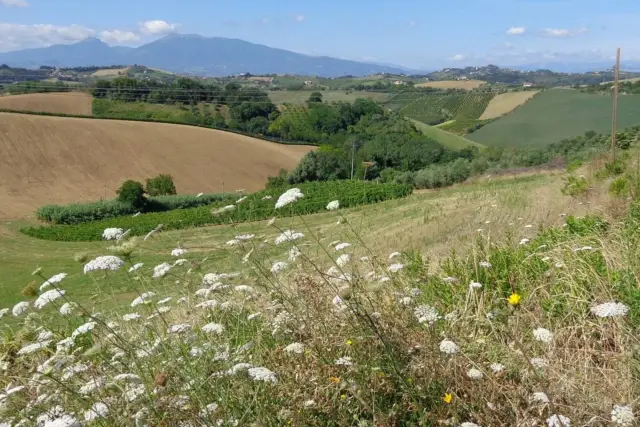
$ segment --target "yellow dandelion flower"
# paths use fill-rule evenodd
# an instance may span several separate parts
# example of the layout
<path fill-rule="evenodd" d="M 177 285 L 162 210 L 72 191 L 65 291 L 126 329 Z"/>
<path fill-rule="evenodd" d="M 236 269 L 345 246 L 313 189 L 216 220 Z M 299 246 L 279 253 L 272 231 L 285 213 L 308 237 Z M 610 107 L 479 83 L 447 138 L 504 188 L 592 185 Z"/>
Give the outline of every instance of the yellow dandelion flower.
<path fill-rule="evenodd" d="M 351 346 L 353 343 L 354 342 L 350 339 L 347 339 L 346 341 L 346 345 L 347 345 Z"/>
<path fill-rule="evenodd" d="M 407 381 L 409 384 L 413 383 L 413 379 L 409 377 L 408 379 L 407 377 Z"/>
<path fill-rule="evenodd" d="M 333 376 L 329 378 L 330 382 L 334 383 L 335 384 L 339 384 L 340 382 L 340 378 L 338 377 Z"/>
<path fill-rule="evenodd" d="M 343 394 L 339 397 L 343 400 L 345 400 L 347 397 L 347 395 L 345 394 Z"/>
<path fill-rule="evenodd" d="M 446 404 L 450 404 L 453 400 L 453 395 L 449 393 L 445 393 L 445 394 L 442 398 L 442 399 Z"/>
<path fill-rule="evenodd" d="M 520 295 L 516 293 L 512 293 L 509 297 L 508 299 L 508 303 L 511 305 L 515 306 L 519 305 L 520 301 L 521 301 L 521 297 Z"/>

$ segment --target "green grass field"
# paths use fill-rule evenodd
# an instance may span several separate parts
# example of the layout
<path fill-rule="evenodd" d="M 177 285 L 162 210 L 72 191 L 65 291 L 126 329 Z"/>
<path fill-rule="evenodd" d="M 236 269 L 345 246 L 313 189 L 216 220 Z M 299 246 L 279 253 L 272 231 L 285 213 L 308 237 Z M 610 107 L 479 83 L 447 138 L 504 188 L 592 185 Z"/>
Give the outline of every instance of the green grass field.
<path fill-rule="evenodd" d="M 416 127 L 425 135 L 437 141 L 445 147 L 455 150 L 460 150 L 469 147 L 476 147 L 480 149 L 485 148 L 484 146 L 480 144 L 460 136 L 441 129 L 440 128 L 427 125 L 419 121 L 412 119 L 408 119 L 413 122 Z"/>
<path fill-rule="evenodd" d="M 489 93 L 471 92 L 471 93 L 459 95 L 434 95 L 432 94 L 421 96 L 402 107 L 399 111 L 406 116 L 427 124 L 436 124 L 448 119 L 463 120 L 476 120 L 482 115 L 488 104 L 495 94 Z"/>
<path fill-rule="evenodd" d="M 511 113 L 469 135 L 469 139 L 488 146 L 513 146 L 524 147 L 543 146 L 580 135 L 589 130 L 604 133 L 611 132 L 612 97 L 603 95 L 583 93 L 569 89 L 552 89 L 540 93 L 523 106 Z M 621 95 L 619 102 L 618 127 L 622 128 L 640 124 L 640 95 Z"/>
<path fill-rule="evenodd" d="M 353 92 L 341 91 L 319 91 L 323 96 L 323 102 L 338 102 L 336 101 L 353 102 L 359 98 L 367 98 L 381 103 L 386 101 L 390 98 L 390 94 L 381 92 L 351 91 Z M 305 104 L 310 95 L 313 91 L 270 91 L 269 96 L 273 103 L 278 104 L 288 103 L 295 104 Z"/>

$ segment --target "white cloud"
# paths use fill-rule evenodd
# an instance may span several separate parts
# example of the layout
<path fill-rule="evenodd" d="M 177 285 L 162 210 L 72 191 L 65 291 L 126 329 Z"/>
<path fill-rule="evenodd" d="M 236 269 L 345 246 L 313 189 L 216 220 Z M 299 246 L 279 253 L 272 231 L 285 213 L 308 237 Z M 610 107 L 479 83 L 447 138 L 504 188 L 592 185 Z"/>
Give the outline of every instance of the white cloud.
<path fill-rule="evenodd" d="M 296 21 L 298 22 L 302 22 L 306 19 L 304 15 L 297 15 L 295 18 Z"/>
<path fill-rule="evenodd" d="M 465 56 L 461 54 L 456 54 L 450 58 L 450 60 L 457 61 L 461 61 L 465 59 Z"/>
<path fill-rule="evenodd" d="M 59 26 L 48 24 L 41 24 L 29 25 L 6 23 L 0 23 L 0 51 L 5 51 L 48 46 L 55 44 L 65 44 L 77 42 L 96 35 L 95 30 L 79 25 Z"/>
<path fill-rule="evenodd" d="M 107 30 L 99 33 L 99 38 L 103 41 L 109 44 L 127 44 L 139 41 L 140 39 L 139 35 L 135 33 L 130 31 L 114 30 Z"/>
<path fill-rule="evenodd" d="M 165 34 L 170 33 L 177 30 L 180 26 L 180 24 L 171 24 L 165 21 L 161 20 L 148 20 L 139 23 L 140 31 L 145 34 L 154 35 Z"/>
<path fill-rule="evenodd" d="M 16 7 L 28 7 L 29 3 L 25 0 L 0 0 L 0 5 L 3 5 L 9 7 L 15 6 Z"/>
<path fill-rule="evenodd" d="M 574 36 L 588 32 L 588 29 L 584 27 L 576 29 L 570 30 L 572 29 L 565 29 L 547 28 L 542 31 L 542 35 L 550 37 L 567 37 Z"/>
<path fill-rule="evenodd" d="M 506 34 L 511 35 L 521 35 L 525 33 L 526 32 L 526 28 L 524 27 L 512 27 L 507 30 Z"/>

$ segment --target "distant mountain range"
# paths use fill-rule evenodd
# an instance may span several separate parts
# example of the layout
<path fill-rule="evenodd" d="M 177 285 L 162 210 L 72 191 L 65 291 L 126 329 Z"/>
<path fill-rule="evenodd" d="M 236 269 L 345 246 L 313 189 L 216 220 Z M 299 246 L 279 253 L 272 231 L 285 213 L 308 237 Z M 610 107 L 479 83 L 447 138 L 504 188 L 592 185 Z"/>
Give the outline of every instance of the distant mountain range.
<path fill-rule="evenodd" d="M 104 66 L 115 64 L 139 64 L 178 73 L 189 73 L 207 76 L 226 76 L 248 72 L 254 74 L 291 74 L 330 77 L 336 77 L 348 75 L 359 76 L 381 73 L 401 74 L 410 71 L 404 68 L 371 63 L 346 60 L 323 56 L 310 56 L 235 39 L 174 34 L 136 48 L 112 47 L 97 39 L 93 38 L 69 45 L 55 45 L 48 47 L 0 53 L 0 63 L 16 67 L 36 68 L 43 65 L 59 67 Z"/>

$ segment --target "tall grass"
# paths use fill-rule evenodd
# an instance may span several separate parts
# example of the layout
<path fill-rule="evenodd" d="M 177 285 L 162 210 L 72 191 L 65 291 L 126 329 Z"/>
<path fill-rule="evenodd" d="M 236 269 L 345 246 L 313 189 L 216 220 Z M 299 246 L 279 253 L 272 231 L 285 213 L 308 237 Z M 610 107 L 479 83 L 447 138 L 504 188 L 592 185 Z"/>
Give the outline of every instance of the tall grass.
<path fill-rule="evenodd" d="M 633 410 L 638 398 L 637 356 L 640 297 L 636 276 L 639 270 L 640 207 L 635 206 L 622 222 L 608 224 L 594 217 L 568 219 L 566 227 L 536 231 L 526 228 L 499 244 L 479 234 L 475 245 L 461 255 L 457 250 L 432 269 L 419 253 L 377 253 L 362 244 L 362 236 L 338 211 L 335 215 L 344 233 L 340 241 L 328 243 L 300 217 L 295 231 L 282 229 L 277 219 L 267 235 L 236 234 L 230 229 L 229 241 L 219 243 L 236 260 L 225 265 L 188 247 L 175 253 L 183 258 L 175 262 L 167 253 L 167 264 L 136 267 L 136 252 L 146 249 L 126 240 L 114 249 L 125 265 L 91 262 L 87 266 L 127 271 L 133 299 L 123 311 L 99 314 L 83 300 L 68 315 L 60 316 L 59 307 L 74 298 L 68 293 L 39 310 L 29 309 L 15 318 L 21 321 L 8 330 L 0 346 L 3 374 L 0 421 L 11 423 L 41 419 L 90 419 L 89 425 L 217 425 L 378 426 L 411 425 L 510 426 L 633 425 L 634 421 L 618 421 Z M 88 271 L 86 283 L 107 290 L 112 280 L 122 281 L 122 272 Z M 64 289 L 64 278 L 48 279 L 58 271 L 34 272 L 42 281 L 50 279 L 49 289 Z M 600 304 L 616 301 L 619 311 L 609 318 Z"/>

